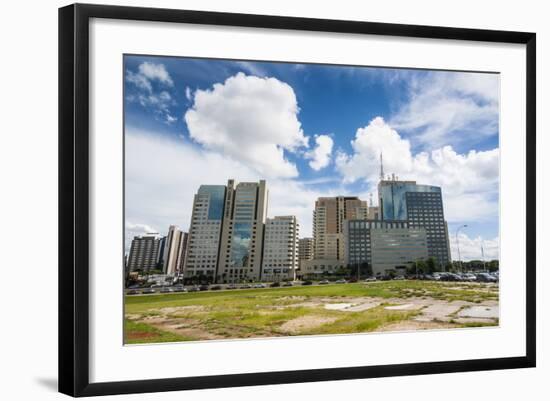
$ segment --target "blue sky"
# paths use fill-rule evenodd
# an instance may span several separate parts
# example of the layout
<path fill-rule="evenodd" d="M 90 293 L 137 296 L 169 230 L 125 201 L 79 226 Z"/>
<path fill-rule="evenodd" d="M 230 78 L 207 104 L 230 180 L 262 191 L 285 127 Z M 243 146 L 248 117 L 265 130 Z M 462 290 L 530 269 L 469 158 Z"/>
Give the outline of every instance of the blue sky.
<path fill-rule="evenodd" d="M 455 228 L 463 224 L 469 225 L 458 238 L 464 258 L 479 258 L 481 243 L 490 257 L 498 257 L 499 74 L 467 73 L 404 69 L 161 57 L 125 56 L 126 200 L 127 231 L 129 235 L 150 230 L 165 232 L 171 223 L 188 228 L 192 198 L 199 184 L 224 184 L 229 177 L 239 181 L 266 178 L 270 189 L 270 215 L 295 214 L 302 223 L 302 236 L 311 236 L 311 213 L 316 196 L 343 194 L 359 196 L 367 201 L 372 193 L 375 205 L 379 153 L 383 152 L 385 173 L 396 173 L 402 179 L 415 179 L 418 183 L 442 186 L 453 249 Z"/>

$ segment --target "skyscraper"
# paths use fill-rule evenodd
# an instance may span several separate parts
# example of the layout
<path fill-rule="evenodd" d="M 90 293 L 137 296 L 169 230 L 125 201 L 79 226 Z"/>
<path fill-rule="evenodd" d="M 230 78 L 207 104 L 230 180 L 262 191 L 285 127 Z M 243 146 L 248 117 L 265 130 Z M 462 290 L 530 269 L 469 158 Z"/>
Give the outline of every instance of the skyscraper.
<path fill-rule="evenodd" d="M 185 277 L 206 276 L 214 281 L 218 258 L 218 254 L 223 216 L 226 187 L 222 185 L 201 185 L 197 193 L 194 197 L 193 208 L 187 245 L 187 250 L 184 263 L 184 271 Z"/>
<path fill-rule="evenodd" d="M 394 179 L 380 181 L 378 186 L 380 215 L 382 220 L 408 220 L 411 228 L 425 228 L 427 237 L 428 256 L 434 258 L 439 266 L 444 267 L 450 260 L 450 255 L 447 224 L 444 218 L 444 213 L 441 188 L 436 186 L 420 185 L 413 181 L 400 181 Z"/>
<path fill-rule="evenodd" d="M 149 233 L 144 235 L 134 237 L 132 241 L 127 263 L 127 269 L 131 272 L 136 271 L 147 272 L 158 268 L 159 252 L 161 241 L 161 236 L 157 233 Z"/>
<path fill-rule="evenodd" d="M 275 217 L 266 219 L 264 239 L 264 246 L 262 268 L 262 280 L 267 281 L 278 281 L 288 279 L 295 279 L 299 261 L 298 252 L 299 230 L 299 225 L 295 216 L 277 216 Z"/>
<path fill-rule="evenodd" d="M 163 272 L 169 275 L 173 275 L 182 271 L 183 262 L 186 250 L 188 234 L 180 230 L 177 226 L 171 225 L 165 239 L 163 255 Z"/>
<path fill-rule="evenodd" d="M 355 219 L 366 219 L 368 216 L 368 203 L 356 197 L 349 197 L 340 196 L 336 197 L 320 197 L 316 202 L 313 217 L 314 259 L 319 259 L 344 260 L 344 245 L 343 228 L 344 220 Z"/>
<path fill-rule="evenodd" d="M 268 192 L 265 180 L 257 182 L 243 182 L 236 184 L 234 180 L 230 178 L 227 185 L 223 215 L 222 231 L 217 273 L 217 279 L 228 282 L 259 280 L 261 276 L 262 256 L 264 233 L 264 225 L 266 221 Z"/>
<path fill-rule="evenodd" d="M 304 237 L 306 238 L 300 238 L 299 241 L 299 261 L 310 260 L 312 260 L 314 256 L 314 243 L 313 238 L 309 237 Z"/>

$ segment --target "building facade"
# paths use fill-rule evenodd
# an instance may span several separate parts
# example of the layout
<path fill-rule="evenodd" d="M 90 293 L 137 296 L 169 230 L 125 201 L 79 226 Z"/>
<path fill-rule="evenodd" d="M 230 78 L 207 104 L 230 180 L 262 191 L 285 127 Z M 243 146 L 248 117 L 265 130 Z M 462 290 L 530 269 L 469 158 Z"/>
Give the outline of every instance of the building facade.
<path fill-rule="evenodd" d="M 216 279 L 223 282 L 259 281 L 261 277 L 264 228 L 267 215 L 268 192 L 265 180 L 257 182 L 243 182 L 236 184 L 234 180 L 230 179 L 227 185 L 223 213 L 223 218 L 219 256 Z"/>
<path fill-rule="evenodd" d="M 419 227 L 412 227 L 409 221 L 399 220 L 347 220 L 345 224 L 346 252 L 345 259 L 346 265 L 359 266 L 363 270 L 370 267 L 373 275 L 385 275 L 392 271 L 403 274 L 407 268 L 420 260 L 428 259 L 428 253 L 426 229 Z"/>
<path fill-rule="evenodd" d="M 159 253 L 161 242 L 161 236 L 157 233 L 149 233 L 144 235 L 134 237 L 132 241 L 127 261 L 127 271 L 132 272 L 136 271 L 147 272 L 159 268 Z"/>
<path fill-rule="evenodd" d="M 163 273 L 170 275 L 175 275 L 183 272 L 184 262 L 188 238 L 188 233 L 183 232 L 176 226 L 173 225 L 169 227 L 168 233 L 164 240 L 163 253 Z"/>
<path fill-rule="evenodd" d="M 368 203 L 356 197 L 349 197 L 340 196 L 336 197 L 322 197 L 317 199 L 313 216 L 314 259 L 344 260 L 344 245 L 343 226 L 345 220 L 354 219 L 366 219 L 368 216 Z"/>
<path fill-rule="evenodd" d="M 382 220 L 408 220 L 411 228 L 422 228 L 426 230 L 429 257 L 433 257 L 440 267 L 445 267 L 450 261 L 450 251 L 447 224 L 445 220 L 441 188 L 436 186 L 420 185 L 413 181 L 383 180 L 378 184 L 380 216 Z"/>
<path fill-rule="evenodd" d="M 264 238 L 262 269 L 262 274 L 261 279 L 264 281 L 271 281 L 294 280 L 299 266 L 299 225 L 295 216 L 276 216 L 275 218 L 266 218 Z"/>
<path fill-rule="evenodd" d="M 215 278 L 219 251 L 221 230 L 223 218 L 226 187 L 222 185 L 201 185 L 197 193 L 194 197 L 192 214 L 187 245 L 187 249 L 183 263 L 185 277 L 197 277 L 204 276 L 209 277 L 212 282 Z"/>

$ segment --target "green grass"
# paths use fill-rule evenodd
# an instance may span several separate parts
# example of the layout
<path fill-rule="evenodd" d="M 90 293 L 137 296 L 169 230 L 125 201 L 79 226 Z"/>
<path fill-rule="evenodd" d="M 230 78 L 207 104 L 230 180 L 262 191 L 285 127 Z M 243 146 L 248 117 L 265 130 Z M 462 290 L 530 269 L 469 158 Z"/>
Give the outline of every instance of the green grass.
<path fill-rule="evenodd" d="M 183 341 L 210 338 L 237 338 L 315 334 L 339 334 L 365 332 L 376 330 L 388 324 L 410 319 L 421 312 L 401 310 L 386 310 L 383 305 L 360 312 L 326 310 L 322 304 L 329 302 L 349 302 L 351 298 L 364 298 L 371 297 L 386 299 L 395 298 L 406 299 L 412 297 L 428 297 L 447 301 L 460 300 L 472 302 L 480 302 L 486 300 L 498 300 L 498 287 L 488 288 L 474 284 L 443 283 L 419 281 L 391 281 L 381 282 L 346 284 L 335 284 L 320 286 L 303 286 L 276 288 L 216 291 L 138 296 L 125 296 L 126 315 L 133 318 L 126 321 L 126 343 L 137 343 Z M 281 328 L 287 322 L 304 317 L 326 319 L 326 323 L 312 327 L 298 328 L 290 332 Z M 165 327 L 156 323 L 155 327 L 143 322 L 143 318 L 153 316 L 170 321 L 172 329 L 174 321 L 180 330 L 164 331 Z"/>
<path fill-rule="evenodd" d="M 175 342 L 195 340 L 195 338 L 179 335 L 169 332 L 163 331 L 142 322 L 136 322 L 125 318 L 124 326 L 125 338 L 125 343 L 135 344 L 146 343 Z"/>

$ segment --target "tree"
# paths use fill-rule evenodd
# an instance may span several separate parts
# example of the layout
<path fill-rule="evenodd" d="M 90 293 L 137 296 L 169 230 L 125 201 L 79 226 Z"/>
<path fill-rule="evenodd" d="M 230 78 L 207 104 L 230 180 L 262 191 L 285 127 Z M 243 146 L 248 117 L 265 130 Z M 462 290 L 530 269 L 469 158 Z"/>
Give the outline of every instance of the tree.
<path fill-rule="evenodd" d="M 431 274 L 435 272 L 436 270 L 436 262 L 434 258 L 433 257 L 429 257 L 426 263 L 426 272 L 429 274 Z"/>

